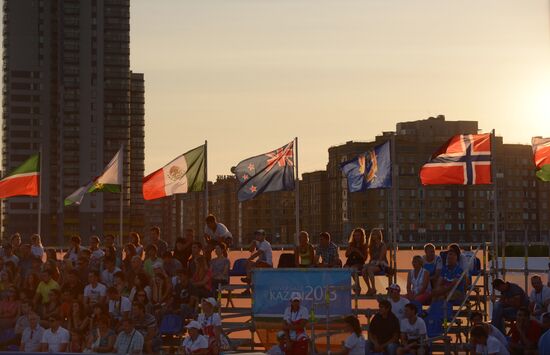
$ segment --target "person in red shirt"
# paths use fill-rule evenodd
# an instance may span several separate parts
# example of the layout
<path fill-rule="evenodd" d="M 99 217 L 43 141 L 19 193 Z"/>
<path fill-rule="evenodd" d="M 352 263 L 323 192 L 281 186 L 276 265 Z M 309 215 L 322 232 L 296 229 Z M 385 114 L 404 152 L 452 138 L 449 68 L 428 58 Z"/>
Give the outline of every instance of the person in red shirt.
<path fill-rule="evenodd" d="M 530 313 L 528 307 L 520 307 L 517 313 L 517 319 L 515 323 L 511 328 L 512 334 L 510 345 L 511 354 L 537 354 L 537 349 L 538 341 L 541 335 L 541 329 L 540 325 L 537 321 L 530 319 Z"/>

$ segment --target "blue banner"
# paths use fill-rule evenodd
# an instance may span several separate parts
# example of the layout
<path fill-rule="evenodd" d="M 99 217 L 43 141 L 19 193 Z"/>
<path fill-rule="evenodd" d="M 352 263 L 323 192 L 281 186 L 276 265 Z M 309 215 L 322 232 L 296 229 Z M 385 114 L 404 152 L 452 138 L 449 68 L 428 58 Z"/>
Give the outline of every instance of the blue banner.
<path fill-rule="evenodd" d="M 311 313 L 313 307 L 315 317 L 325 317 L 328 309 L 329 316 L 348 315 L 352 313 L 351 280 L 351 269 L 344 269 L 321 268 L 317 269 L 255 269 L 252 274 L 254 287 L 253 298 L 253 316 L 276 317 L 282 317 L 285 310 L 290 304 L 291 295 L 298 293 L 301 295 L 302 303 Z"/>

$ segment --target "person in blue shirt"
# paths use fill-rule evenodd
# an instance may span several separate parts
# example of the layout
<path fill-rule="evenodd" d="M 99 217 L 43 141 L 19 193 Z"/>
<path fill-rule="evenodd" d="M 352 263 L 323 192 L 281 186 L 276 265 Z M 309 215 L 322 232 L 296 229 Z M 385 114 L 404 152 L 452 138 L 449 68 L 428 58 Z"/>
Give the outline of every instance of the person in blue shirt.
<path fill-rule="evenodd" d="M 435 299 L 446 299 L 456 284 L 458 283 L 457 287 L 450 299 L 452 301 L 459 302 L 464 299 L 465 293 L 465 283 L 464 278 L 461 277 L 463 270 L 458 263 L 458 255 L 454 249 L 449 249 L 447 253 L 447 263 L 443 267 L 432 294 Z"/>

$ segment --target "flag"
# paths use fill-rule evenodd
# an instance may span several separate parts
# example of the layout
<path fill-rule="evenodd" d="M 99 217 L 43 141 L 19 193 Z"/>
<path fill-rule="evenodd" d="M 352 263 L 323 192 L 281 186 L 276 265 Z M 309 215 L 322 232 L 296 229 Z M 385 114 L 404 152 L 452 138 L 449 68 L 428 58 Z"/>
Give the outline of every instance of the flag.
<path fill-rule="evenodd" d="M 40 154 L 35 154 L 30 157 L 21 165 L 0 180 L 0 198 L 4 198 L 16 196 L 38 196 L 39 194 Z"/>
<path fill-rule="evenodd" d="M 243 160 L 235 167 L 232 170 L 240 184 L 238 191 L 238 199 L 241 202 L 254 198 L 264 192 L 287 190 L 293 190 L 295 185 L 294 176 L 294 142 L 292 141 L 286 145 L 273 151 Z"/>
<path fill-rule="evenodd" d="M 348 188 L 350 192 L 366 191 L 366 189 L 391 188 L 392 184 L 392 180 L 391 176 L 392 170 L 392 166 L 390 148 L 391 142 L 388 141 L 373 148 L 366 152 L 361 154 L 353 159 L 341 164 L 341 169 L 346 177 L 348 182 Z"/>
<path fill-rule="evenodd" d="M 550 182 L 550 138 L 534 137 L 532 139 L 532 143 L 534 159 L 537 170 L 536 175 L 539 179 L 543 181 Z"/>
<path fill-rule="evenodd" d="M 420 172 L 420 178 L 423 185 L 457 184 L 464 185 L 492 184 L 491 169 L 491 134 L 471 134 L 469 135 L 455 135 L 434 153 L 429 162 L 423 165 Z"/>
<path fill-rule="evenodd" d="M 173 194 L 184 193 L 191 191 L 201 191 L 205 189 L 205 145 L 202 145 L 179 156 L 163 167 L 150 174 L 143 179 L 143 195 L 145 200 L 151 200 L 173 195 Z"/>
<path fill-rule="evenodd" d="M 123 147 L 121 147 L 106 167 L 100 176 L 94 179 L 87 184 L 79 188 L 64 200 L 64 205 L 68 206 L 73 204 L 80 205 L 86 193 L 90 193 L 98 191 L 104 191 L 117 193 L 121 192 L 121 187 L 123 180 Z"/>

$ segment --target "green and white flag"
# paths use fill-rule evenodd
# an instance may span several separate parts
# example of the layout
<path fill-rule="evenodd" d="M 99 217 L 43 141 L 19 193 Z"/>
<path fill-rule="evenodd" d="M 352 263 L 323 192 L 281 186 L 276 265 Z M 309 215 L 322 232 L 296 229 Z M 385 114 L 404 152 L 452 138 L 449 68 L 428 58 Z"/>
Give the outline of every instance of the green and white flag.
<path fill-rule="evenodd" d="M 91 181 L 87 184 L 79 188 L 64 200 L 64 205 L 68 206 L 73 204 L 80 205 L 86 193 L 90 193 L 98 191 L 104 191 L 117 193 L 121 192 L 121 187 L 123 180 L 123 147 L 121 147 L 100 176 Z"/>

